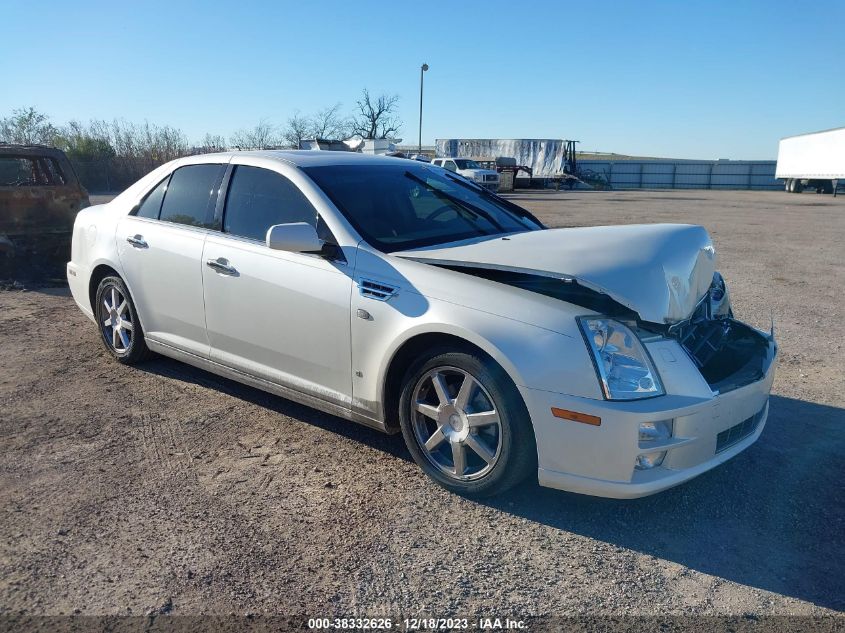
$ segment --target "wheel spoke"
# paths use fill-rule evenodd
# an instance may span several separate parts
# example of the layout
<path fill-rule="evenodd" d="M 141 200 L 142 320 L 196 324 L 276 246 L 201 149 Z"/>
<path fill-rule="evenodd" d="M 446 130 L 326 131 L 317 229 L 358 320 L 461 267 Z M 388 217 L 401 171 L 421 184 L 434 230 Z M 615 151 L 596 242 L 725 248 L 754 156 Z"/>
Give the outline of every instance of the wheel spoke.
<path fill-rule="evenodd" d="M 121 326 L 124 330 L 131 331 L 133 330 L 133 325 L 131 322 L 124 319 L 121 323 Z"/>
<path fill-rule="evenodd" d="M 432 377 L 432 383 L 439 401 L 441 405 L 450 403 L 451 399 L 449 398 L 447 386 L 442 374 L 436 372 Z"/>
<path fill-rule="evenodd" d="M 437 420 L 438 416 L 438 408 L 428 404 L 420 402 L 416 402 L 416 410 L 421 413 L 427 417 L 432 419 Z"/>
<path fill-rule="evenodd" d="M 476 436 L 469 434 L 465 440 L 466 445 L 482 458 L 488 464 L 492 462 L 495 456 L 495 453 L 491 452 L 489 448 L 481 442 L 481 440 Z"/>
<path fill-rule="evenodd" d="M 112 308 L 109 304 L 107 300 L 104 297 L 103 303 L 105 308 L 107 312 L 111 312 Z"/>
<path fill-rule="evenodd" d="M 120 305 L 117 309 L 117 314 L 122 317 L 123 317 L 124 314 L 127 308 L 127 302 L 124 298 Z"/>
<path fill-rule="evenodd" d="M 460 410 L 465 411 L 471 399 L 475 384 L 474 378 L 467 374 L 464 378 L 455 400 L 455 407 Z"/>
<path fill-rule="evenodd" d="M 475 428 L 495 424 L 499 422 L 499 417 L 496 411 L 484 412 L 467 414 L 466 418 L 470 428 Z"/>
<path fill-rule="evenodd" d="M 452 442 L 451 447 L 452 451 L 455 475 L 462 476 L 466 467 L 466 458 L 464 445 L 458 442 Z"/>
<path fill-rule="evenodd" d="M 110 327 L 112 326 L 111 317 L 110 317 L 104 321 L 103 322 L 104 327 Z"/>
<path fill-rule="evenodd" d="M 118 350 L 119 344 L 119 340 L 120 340 L 118 328 L 113 326 L 112 331 L 112 343 L 114 348 Z"/>
<path fill-rule="evenodd" d="M 118 305 L 117 298 L 117 292 L 116 290 L 113 286 L 111 289 L 111 295 L 112 307 L 114 307 Z"/>
<path fill-rule="evenodd" d="M 129 338 L 127 332 L 122 328 L 118 328 L 118 332 L 124 349 L 127 349 L 129 346 Z"/>
<path fill-rule="evenodd" d="M 436 431 L 432 435 L 426 442 L 424 446 L 429 452 L 433 450 L 443 442 L 445 438 L 442 427 L 438 427 Z"/>

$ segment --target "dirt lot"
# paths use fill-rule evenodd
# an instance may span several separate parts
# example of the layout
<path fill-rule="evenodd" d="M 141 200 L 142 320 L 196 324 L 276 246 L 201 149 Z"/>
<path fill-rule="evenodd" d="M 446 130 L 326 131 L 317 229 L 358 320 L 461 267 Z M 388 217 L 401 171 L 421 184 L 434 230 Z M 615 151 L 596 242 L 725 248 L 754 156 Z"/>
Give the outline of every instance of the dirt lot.
<path fill-rule="evenodd" d="M 842 480 L 845 469 L 845 321 L 843 317 L 845 197 L 759 192 L 644 192 L 518 193 L 511 196 L 553 226 L 669 221 L 703 224 L 712 232 L 738 316 L 767 329 L 773 312 L 782 349 L 769 422 L 760 442 L 731 462 L 687 484 L 654 497 L 631 501 L 593 499 L 527 485 L 501 498 L 480 503 L 449 494 L 428 481 L 410 459 L 400 436 L 387 436 L 162 358 L 133 369 L 108 360 L 93 325 L 81 315 L 63 288 L 0 293 L 0 614 L 262 613 L 325 615 L 574 614 L 817 614 L 845 610 L 845 503 Z"/>

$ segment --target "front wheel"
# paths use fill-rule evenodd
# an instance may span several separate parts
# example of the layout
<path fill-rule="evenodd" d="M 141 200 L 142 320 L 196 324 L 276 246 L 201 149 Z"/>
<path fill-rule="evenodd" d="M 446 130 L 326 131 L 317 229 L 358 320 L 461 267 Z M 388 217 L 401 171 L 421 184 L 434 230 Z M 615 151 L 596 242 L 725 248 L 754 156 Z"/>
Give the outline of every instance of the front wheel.
<path fill-rule="evenodd" d="M 96 292 L 96 307 L 95 312 L 103 343 L 107 350 L 122 364 L 132 364 L 143 361 L 152 356 L 152 352 L 148 349 L 134 303 L 123 281 L 117 276 L 108 276 L 101 281 Z"/>
<path fill-rule="evenodd" d="M 444 351 L 419 358 L 406 374 L 400 401 L 400 424 L 405 441 L 414 459 L 426 474 L 450 491 L 471 496 L 487 496 L 505 491 L 536 472 L 536 446 L 533 431 L 526 408 L 516 387 L 500 366 L 488 358 L 473 353 Z"/>

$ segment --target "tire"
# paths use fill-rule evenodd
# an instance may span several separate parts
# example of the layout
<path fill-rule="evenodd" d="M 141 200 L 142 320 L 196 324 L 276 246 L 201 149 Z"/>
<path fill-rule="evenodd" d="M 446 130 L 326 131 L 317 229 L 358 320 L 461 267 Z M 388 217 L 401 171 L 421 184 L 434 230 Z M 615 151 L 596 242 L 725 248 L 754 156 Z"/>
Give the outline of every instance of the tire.
<path fill-rule="evenodd" d="M 152 357 L 153 353 L 148 349 L 134 303 L 123 281 L 118 276 L 108 276 L 101 281 L 96 292 L 95 314 L 102 341 L 107 350 L 118 362 L 129 365 L 139 363 Z"/>
<path fill-rule="evenodd" d="M 795 179 L 794 182 L 794 193 L 799 194 L 803 192 L 804 187 L 803 183 L 801 179 Z"/>
<path fill-rule="evenodd" d="M 461 495 L 480 497 L 501 493 L 537 473 L 537 452 L 533 430 L 527 410 L 515 385 L 499 365 L 479 352 L 442 350 L 432 351 L 417 359 L 405 374 L 400 400 L 400 426 L 407 446 L 415 461 L 428 476 L 448 490 Z"/>
<path fill-rule="evenodd" d="M 785 191 L 789 193 L 792 193 L 793 181 L 793 179 L 786 179 L 784 187 Z"/>

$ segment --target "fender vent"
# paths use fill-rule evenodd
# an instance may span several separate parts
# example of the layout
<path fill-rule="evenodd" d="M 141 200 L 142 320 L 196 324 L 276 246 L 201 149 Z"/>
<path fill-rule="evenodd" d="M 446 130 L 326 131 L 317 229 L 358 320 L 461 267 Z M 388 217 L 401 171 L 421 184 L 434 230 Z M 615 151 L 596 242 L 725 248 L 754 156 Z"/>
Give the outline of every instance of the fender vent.
<path fill-rule="evenodd" d="M 392 286 L 366 279 L 361 279 L 359 282 L 359 289 L 361 295 L 375 300 L 386 301 L 397 293 L 398 289 Z"/>

